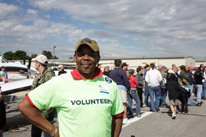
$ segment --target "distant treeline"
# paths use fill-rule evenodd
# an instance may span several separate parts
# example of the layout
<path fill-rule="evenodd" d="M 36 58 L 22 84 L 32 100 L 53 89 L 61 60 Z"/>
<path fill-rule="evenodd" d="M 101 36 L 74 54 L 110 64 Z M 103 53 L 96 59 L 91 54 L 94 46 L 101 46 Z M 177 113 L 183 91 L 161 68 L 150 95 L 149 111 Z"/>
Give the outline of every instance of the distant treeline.
<path fill-rule="evenodd" d="M 38 55 L 36 54 L 32 54 L 31 56 L 27 55 L 28 54 L 24 51 L 22 50 L 18 50 L 15 52 L 9 51 L 4 53 L 3 56 L 5 59 L 10 60 L 22 60 L 36 57 Z M 44 50 L 43 52 L 42 50 L 42 54 L 44 55 L 49 59 L 55 59 L 53 58 L 58 59 L 58 57 L 52 55 L 51 51 Z"/>

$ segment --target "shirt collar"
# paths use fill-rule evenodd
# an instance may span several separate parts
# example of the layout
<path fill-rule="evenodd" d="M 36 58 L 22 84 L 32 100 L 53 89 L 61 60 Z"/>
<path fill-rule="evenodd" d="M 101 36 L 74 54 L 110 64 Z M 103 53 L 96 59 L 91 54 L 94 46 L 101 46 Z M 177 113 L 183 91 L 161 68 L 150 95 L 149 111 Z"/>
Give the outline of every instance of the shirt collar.
<path fill-rule="evenodd" d="M 71 70 L 71 74 L 74 79 L 79 79 L 77 80 L 84 79 L 89 79 L 87 78 L 86 78 L 79 73 L 77 69 L 76 69 L 72 71 Z M 103 75 L 103 73 L 97 66 L 94 71 L 95 72 L 95 76 L 90 80 L 97 79 L 95 78 L 99 77 Z"/>

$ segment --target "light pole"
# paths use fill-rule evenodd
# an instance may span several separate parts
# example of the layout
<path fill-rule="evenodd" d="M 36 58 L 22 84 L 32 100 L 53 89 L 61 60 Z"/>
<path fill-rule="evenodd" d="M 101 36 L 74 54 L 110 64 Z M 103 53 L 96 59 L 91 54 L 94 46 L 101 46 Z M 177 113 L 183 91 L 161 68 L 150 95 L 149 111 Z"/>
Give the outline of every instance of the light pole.
<path fill-rule="evenodd" d="M 54 45 L 53 50 L 54 62 L 55 64 L 55 51 L 56 45 L 55 47 Z"/>

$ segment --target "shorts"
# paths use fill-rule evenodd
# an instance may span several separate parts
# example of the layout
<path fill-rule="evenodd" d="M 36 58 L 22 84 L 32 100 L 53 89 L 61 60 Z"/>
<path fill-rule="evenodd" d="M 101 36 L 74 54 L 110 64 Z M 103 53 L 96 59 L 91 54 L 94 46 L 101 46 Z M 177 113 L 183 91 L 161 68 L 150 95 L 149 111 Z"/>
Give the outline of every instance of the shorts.
<path fill-rule="evenodd" d="M 118 85 L 118 86 L 120 92 L 121 98 L 123 103 L 127 103 L 127 94 L 126 87 L 122 85 Z"/>
<path fill-rule="evenodd" d="M 176 99 L 172 100 L 169 100 L 169 105 L 177 106 L 178 102 L 178 100 Z"/>

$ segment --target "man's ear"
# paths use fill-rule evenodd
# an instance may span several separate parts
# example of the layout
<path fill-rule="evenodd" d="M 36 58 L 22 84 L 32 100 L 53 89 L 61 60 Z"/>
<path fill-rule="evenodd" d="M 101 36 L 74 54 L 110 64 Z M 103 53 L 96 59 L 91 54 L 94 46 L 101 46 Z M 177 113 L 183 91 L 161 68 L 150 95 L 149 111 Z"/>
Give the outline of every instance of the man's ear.
<path fill-rule="evenodd" d="M 96 64 L 97 65 L 99 63 L 100 59 L 100 55 L 97 55 Z"/>
<path fill-rule="evenodd" d="M 74 54 L 73 58 L 76 64 L 76 54 Z"/>

